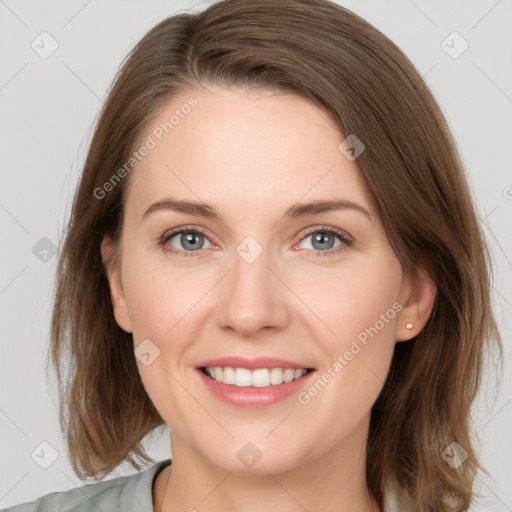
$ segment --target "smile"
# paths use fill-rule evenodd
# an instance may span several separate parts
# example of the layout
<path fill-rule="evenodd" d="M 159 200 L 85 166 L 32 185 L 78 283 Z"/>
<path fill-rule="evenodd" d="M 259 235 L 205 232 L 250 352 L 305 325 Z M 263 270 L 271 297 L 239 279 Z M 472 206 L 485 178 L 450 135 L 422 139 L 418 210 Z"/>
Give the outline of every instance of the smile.
<path fill-rule="evenodd" d="M 200 369 L 205 375 L 218 382 L 228 385 L 242 387 L 257 387 L 261 388 L 290 382 L 301 378 L 308 373 L 312 369 L 272 368 L 263 368 L 252 370 L 245 368 L 221 367 L 204 367 Z"/>

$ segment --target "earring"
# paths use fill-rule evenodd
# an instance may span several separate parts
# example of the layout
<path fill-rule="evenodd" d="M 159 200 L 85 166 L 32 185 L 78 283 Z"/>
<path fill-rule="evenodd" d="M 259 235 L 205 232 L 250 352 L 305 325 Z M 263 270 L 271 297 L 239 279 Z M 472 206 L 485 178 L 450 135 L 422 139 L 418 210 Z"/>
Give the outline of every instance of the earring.
<path fill-rule="evenodd" d="M 406 326 L 406 328 L 410 330 L 411 329 L 413 328 L 413 324 L 411 323 L 407 323 Z"/>

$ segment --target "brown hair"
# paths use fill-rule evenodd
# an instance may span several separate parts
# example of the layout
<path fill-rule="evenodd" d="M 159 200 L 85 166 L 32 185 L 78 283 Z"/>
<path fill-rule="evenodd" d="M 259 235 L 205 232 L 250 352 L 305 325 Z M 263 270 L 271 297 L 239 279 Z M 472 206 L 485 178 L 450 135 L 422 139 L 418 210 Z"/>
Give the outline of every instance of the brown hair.
<path fill-rule="evenodd" d="M 374 27 L 345 8 L 325 0 L 223 0 L 198 13 L 184 13 L 164 19 L 145 35 L 124 61 L 101 112 L 74 198 L 71 216 L 59 254 L 52 326 L 51 356 L 59 380 L 61 428 L 66 432 L 71 464 L 79 477 L 101 478 L 126 459 L 138 470 L 138 461 L 153 462 L 140 443 L 145 436 L 164 423 L 145 390 L 136 365 L 131 334 L 120 329 L 115 320 L 99 244 L 106 234 L 118 242 L 123 222 L 123 203 L 130 174 L 100 198 L 96 192 L 128 161 L 137 141 L 162 107 L 175 95 L 211 84 L 291 92 L 318 104 L 334 117 L 343 135 L 354 134 L 367 146 L 356 162 L 376 205 L 390 241 L 406 273 L 422 265 L 437 288 L 436 306 L 424 329 L 411 342 L 397 343 L 387 380 L 372 410 L 366 463 L 368 488 L 382 508 L 386 487 L 396 481 L 408 494 L 414 511 L 459 511 L 467 509 L 473 499 L 472 484 L 480 465 L 472 445 L 470 408 L 481 383 L 486 348 L 503 348 L 490 305 L 490 260 L 455 144 L 441 112 L 421 76 L 400 49 Z M 455 440 L 469 455 L 456 470 L 442 459 L 442 452 Z"/>

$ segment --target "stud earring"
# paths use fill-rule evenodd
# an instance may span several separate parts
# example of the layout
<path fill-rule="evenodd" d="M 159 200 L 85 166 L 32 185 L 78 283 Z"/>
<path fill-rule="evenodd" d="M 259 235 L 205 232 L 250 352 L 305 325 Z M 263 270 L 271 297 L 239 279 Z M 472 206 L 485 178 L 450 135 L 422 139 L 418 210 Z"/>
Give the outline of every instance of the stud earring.
<path fill-rule="evenodd" d="M 411 323 L 407 323 L 406 326 L 407 329 L 411 330 L 413 328 L 413 324 Z"/>

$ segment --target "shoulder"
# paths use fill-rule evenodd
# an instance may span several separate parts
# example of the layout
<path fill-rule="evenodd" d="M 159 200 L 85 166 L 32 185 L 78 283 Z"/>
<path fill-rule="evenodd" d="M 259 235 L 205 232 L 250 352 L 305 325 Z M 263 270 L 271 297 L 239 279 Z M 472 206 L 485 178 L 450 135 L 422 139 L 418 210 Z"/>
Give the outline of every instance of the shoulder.
<path fill-rule="evenodd" d="M 34 501 L 21 504 L 5 509 L 1 512 L 99 512 L 115 512 L 132 510 L 139 512 L 153 512 L 152 497 L 152 482 L 158 471 L 170 464 L 170 458 L 156 463 L 143 471 L 129 476 L 123 476 L 104 481 L 89 484 L 61 492 L 53 492 L 45 495 Z"/>
<path fill-rule="evenodd" d="M 48 512 L 52 510 L 64 512 L 85 512 L 101 510 L 104 512 L 113 512 L 118 510 L 121 493 L 126 486 L 135 475 L 130 476 L 118 477 L 107 481 L 89 484 L 79 487 L 70 489 L 66 491 L 48 493 L 34 501 L 25 503 L 7 509 L 3 512 Z"/>

